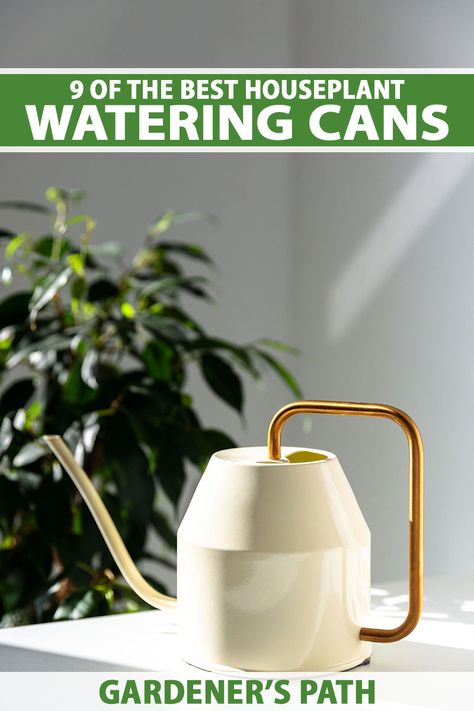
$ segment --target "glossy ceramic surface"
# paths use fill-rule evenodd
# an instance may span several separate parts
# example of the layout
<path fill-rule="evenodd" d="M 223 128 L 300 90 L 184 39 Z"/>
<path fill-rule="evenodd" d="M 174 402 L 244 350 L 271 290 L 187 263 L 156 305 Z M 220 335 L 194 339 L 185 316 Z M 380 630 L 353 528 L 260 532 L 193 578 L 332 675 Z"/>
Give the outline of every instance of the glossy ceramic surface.
<path fill-rule="evenodd" d="M 366 623 L 370 600 L 370 534 L 349 484 L 335 455 L 317 450 L 282 449 L 282 457 L 301 460 L 297 463 L 268 461 L 266 447 L 222 451 L 214 454 L 199 484 L 178 532 L 178 605 L 180 654 L 186 661 L 207 668 L 236 668 L 248 671 L 331 671 L 347 669 L 364 661 L 371 654 L 371 644 L 359 639 L 360 628 Z"/>

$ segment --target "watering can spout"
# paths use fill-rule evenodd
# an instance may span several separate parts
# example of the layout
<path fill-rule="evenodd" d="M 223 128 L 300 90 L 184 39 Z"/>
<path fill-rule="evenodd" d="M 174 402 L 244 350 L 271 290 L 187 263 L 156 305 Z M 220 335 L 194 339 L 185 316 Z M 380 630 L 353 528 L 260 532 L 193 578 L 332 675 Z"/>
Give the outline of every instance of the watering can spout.
<path fill-rule="evenodd" d="M 150 605 L 159 609 L 174 609 L 176 605 L 176 598 L 165 595 L 154 589 L 143 577 L 133 562 L 117 529 L 97 492 L 86 473 L 76 462 L 71 452 L 61 437 L 57 435 L 44 436 L 45 442 L 70 476 L 88 506 L 109 549 L 123 577 L 137 595 Z"/>
<path fill-rule="evenodd" d="M 178 634 L 180 657 L 196 666 L 220 672 L 229 668 L 255 672 L 333 672 L 353 668 L 371 656 L 371 642 L 393 642 L 402 639 L 414 629 L 421 615 L 423 594 L 423 446 L 420 432 L 411 418 L 398 408 L 378 403 L 307 400 L 287 404 L 275 414 L 269 426 L 267 447 L 234 448 L 213 453 L 179 528 L 177 577 L 180 596 Z M 363 626 L 370 608 L 370 532 L 335 453 L 281 446 L 282 428 L 289 417 L 304 413 L 384 418 L 396 423 L 406 434 L 409 452 L 409 584 L 408 609 L 405 619 L 389 630 Z M 69 474 L 87 504 L 125 580 L 139 596 L 155 608 L 175 609 L 176 600 L 153 589 L 139 573 L 97 491 L 60 436 L 45 436 L 45 442 Z M 286 579 L 292 580 L 290 586 L 280 583 Z"/>

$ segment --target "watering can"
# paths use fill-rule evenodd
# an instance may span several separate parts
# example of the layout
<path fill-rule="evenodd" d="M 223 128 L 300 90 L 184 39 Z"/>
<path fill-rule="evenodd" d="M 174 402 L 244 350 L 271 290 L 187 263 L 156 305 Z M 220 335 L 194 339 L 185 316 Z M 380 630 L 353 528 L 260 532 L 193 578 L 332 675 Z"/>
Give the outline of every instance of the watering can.
<path fill-rule="evenodd" d="M 151 606 L 161 609 L 177 609 L 179 653 L 186 662 L 210 670 L 237 670 L 255 672 L 329 672 L 350 669 L 370 659 L 372 642 L 396 642 L 411 632 L 419 621 L 422 605 L 422 519 L 423 451 L 420 433 L 412 419 L 399 409 L 382 404 L 318 401 L 300 401 L 289 404 L 276 413 L 269 426 L 267 447 L 243 447 L 216 452 L 210 460 L 178 530 L 177 575 L 178 601 L 153 589 L 142 577 L 129 555 L 112 520 L 90 480 L 59 436 L 46 436 L 45 441 L 72 478 L 91 511 L 122 574 L 133 590 Z M 406 619 L 394 629 L 365 628 L 370 604 L 370 532 L 336 455 L 328 451 L 280 446 L 283 423 L 297 413 L 317 413 L 385 418 L 396 422 L 406 433 L 409 447 L 409 601 Z"/>

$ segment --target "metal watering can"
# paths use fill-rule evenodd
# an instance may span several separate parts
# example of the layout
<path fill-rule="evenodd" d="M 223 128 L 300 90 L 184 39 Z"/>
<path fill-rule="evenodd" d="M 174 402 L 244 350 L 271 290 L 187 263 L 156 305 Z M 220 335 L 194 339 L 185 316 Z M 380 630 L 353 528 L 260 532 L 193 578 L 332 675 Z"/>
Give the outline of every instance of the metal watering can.
<path fill-rule="evenodd" d="M 216 452 L 211 458 L 178 530 L 177 600 L 154 590 L 143 578 L 130 557 L 111 518 L 91 482 L 59 436 L 45 436 L 47 444 L 70 475 L 90 509 L 124 578 L 138 595 L 157 609 L 178 609 L 179 655 L 190 664 L 213 670 L 235 669 L 259 672 L 330 672 L 352 668 L 371 658 L 372 642 L 392 642 L 402 639 L 416 627 L 422 608 L 422 562 L 423 450 L 421 436 L 413 420 L 399 409 L 382 404 L 318 401 L 299 401 L 284 406 L 274 417 L 269 427 L 267 447 L 244 447 Z M 370 602 L 370 532 L 336 455 L 323 450 L 281 447 L 281 429 L 288 418 L 299 413 L 310 413 L 378 417 L 395 421 L 404 431 L 409 443 L 410 496 L 409 519 L 409 605 L 406 619 L 395 629 L 365 628 Z"/>

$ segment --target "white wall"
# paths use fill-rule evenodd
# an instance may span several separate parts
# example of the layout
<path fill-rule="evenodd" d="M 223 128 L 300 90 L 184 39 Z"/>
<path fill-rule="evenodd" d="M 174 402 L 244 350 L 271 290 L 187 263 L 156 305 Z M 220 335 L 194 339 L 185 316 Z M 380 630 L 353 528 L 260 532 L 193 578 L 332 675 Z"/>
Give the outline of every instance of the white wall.
<path fill-rule="evenodd" d="M 426 574 L 474 572 L 472 499 L 474 486 L 471 445 L 474 422 L 471 403 L 474 389 L 473 353 L 474 255 L 472 208 L 474 189 L 474 163 L 469 155 L 354 155 L 296 156 L 293 161 L 296 228 L 294 242 L 293 339 L 315 358 L 303 364 L 302 377 L 308 392 L 321 397 L 392 402 L 409 411 L 420 424 L 426 447 Z M 330 3 L 299 0 L 295 24 L 295 65 L 305 67 L 391 67 L 474 66 L 474 49 L 470 35 L 474 17 L 474 6 L 467 2 L 358 0 L 334 0 Z M 405 442 L 393 425 L 379 422 L 319 420 L 313 425 L 313 437 L 339 452 L 372 531 L 374 578 L 379 580 L 405 576 L 407 494 Z"/>
<path fill-rule="evenodd" d="M 304 186 L 299 197 L 298 241 L 295 245 L 297 280 L 293 303 L 295 331 L 292 339 L 315 358 L 303 364 L 302 379 L 308 391 L 320 397 L 388 402 L 406 409 L 420 425 L 426 445 L 426 570 L 432 574 L 473 570 L 472 467 L 472 399 L 474 388 L 472 353 L 474 345 L 471 311 L 474 302 L 472 212 L 474 184 L 473 162 L 464 156 L 417 157 L 373 155 L 352 159 L 333 156 L 320 157 L 316 164 L 308 157 L 298 160 L 298 176 Z M 377 422 L 321 420 L 314 422 L 313 438 L 338 451 L 373 532 L 374 565 L 378 580 L 402 575 L 405 566 L 407 478 L 406 444 L 393 425 Z"/>
<path fill-rule="evenodd" d="M 243 343 L 263 336 L 289 340 L 291 273 L 288 263 L 291 210 L 290 157 L 275 155 L 266 160 L 250 155 L 191 156 L 143 155 L 74 155 L 0 156 L 0 196 L 39 200 L 49 184 L 86 188 L 90 196 L 84 206 L 98 221 L 97 240 L 119 240 L 133 249 L 141 243 L 148 222 L 165 209 L 206 210 L 217 216 L 218 225 L 199 224 L 183 228 L 178 235 L 201 243 L 212 255 L 220 270 L 213 276 L 217 306 L 200 306 L 194 311 L 211 332 Z M 20 0 L 14 4 L 3 4 L 0 9 L 0 67 L 41 67 L 240 66 L 290 64 L 290 35 L 286 0 L 244 0 L 238 3 L 142 0 L 138 2 L 82 0 L 78 3 L 50 0 L 31 2 Z M 241 420 L 207 390 L 196 376 L 191 385 L 203 423 L 226 430 L 241 444 L 264 443 L 269 417 L 290 396 L 275 378 L 269 378 L 266 390 L 259 390 L 247 380 L 245 421 Z M 0 222 L 23 229 L 25 225 L 38 226 L 38 221 L 2 211 Z"/>
<path fill-rule="evenodd" d="M 167 208 L 187 210 L 200 209 L 214 213 L 220 221 L 218 226 L 200 225 L 183 230 L 182 235 L 201 241 L 213 256 L 221 271 L 216 276 L 220 308 L 203 308 L 198 311 L 216 333 L 244 341 L 265 335 L 280 339 L 288 338 L 291 274 L 287 267 L 288 235 L 291 219 L 289 157 L 275 156 L 263 161 L 257 156 L 168 156 L 164 155 L 84 156 L 39 155 L 35 156 L 0 156 L 0 195 L 39 199 L 48 184 L 85 187 L 91 195 L 85 206 L 98 220 L 97 239 L 115 239 L 136 247 L 142 239 L 148 221 Z M 210 0 L 202 3 L 146 0 L 131 3 L 124 0 L 100 2 L 84 0 L 79 4 L 60 0 L 19 1 L 13 5 L 3 4 L 0 11 L 0 66 L 84 67 L 201 66 L 290 64 L 290 36 L 286 0 L 245 0 L 237 5 Z M 235 416 L 200 389 L 208 422 L 226 427 L 242 442 L 262 441 L 268 415 L 287 395 L 273 380 L 271 389 L 264 394 L 248 388 L 247 427 L 243 427 Z"/>
<path fill-rule="evenodd" d="M 291 20 L 287 0 L 241 0 L 237 3 L 226 0 L 179 0 L 80 0 L 16 0 L 15 3 L 0 3 L 2 67 L 186 67 L 283 66 L 288 63 L 292 37 L 290 32 Z"/>
<path fill-rule="evenodd" d="M 297 366 L 308 397 L 386 400 L 409 410 L 420 423 L 427 447 L 426 496 L 426 569 L 429 574 L 472 572 L 474 565 L 469 543 L 474 539 L 470 443 L 473 426 L 470 404 L 474 382 L 471 372 L 473 281 L 471 277 L 473 169 L 464 156 L 444 156 L 435 161 L 421 155 L 237 156 L 0 156 L 0 196 L 37 198 L 45 186 L 52 183 L 87 187 L 91 194 L 88 208 L 98 216 L 100 237 L 137 242 L 148 219 L 165 207 L 211 209 L 220 219 L 219 227 L 199 227 L 192 234 L 211 250 L 221 268 L 219 309 L 210 312 L 208 324 L 218 332 L 244 340 L 263 333 L 289 340 L 304 348 L 309 356 Z M 471 31 L 474 7 L 465 1 L 454 4 L 437 1 L 332 0 L 328 2 L 302 0 L 180 1 L 113 1 L 19 0 L 0 9 L 0 66 L 217 66 L 374 66 L 473 66 Z M 406 460 L 403 437 L 390 425 L 318 418 L 310 435 L 301 435 L 301 423 L 290 424 L 287 437 L 338 451 L 373 532 L 374 579 L 403 578 L 406 566 Z M 248 430 L 241 432 L 239 423 L 209 396 L 204 399 L 208 420 L 228 427 L 243 442 L 262 441 L 269 413 L 288 396 L 279 386 L 266 395 L 249 396 Z"/>
<path fill-rule="evenodd" d="M 257 156 L 168 156 L 150 155 L 122 156 L 118 155 L 32 156 L 0 156 L 0 196 L 41 200 L 45 188 L 50 184 L 87 188 L 89 195 L 83 207 L 98 220 L 95 240 L 116 240 L 126 245 L 129 254 L 143 242 L 147 224 L 165 209 L 206 210 L 217 216 L 218 224 L 198 223 L 184 226 L 175 232 L 176 237 L 199 242 L 210 252 L 218 269 L 210 273 L 216 304 L 195 304 L 192 309 L 211 333 L 242 343 L 264 336 L 289 339 L 290 285 L 291 273 L 287 267 L 289 215 L 291 207 L 287 195 L 288 174 L 285 157 L 275 156 L 264 162 Z M 272 377 L 265 392 L 248 382 L 247 425 L 196 381 L 193 387 L 200 399 L 203 418 L 209 425 L 227 428 L 242 444 L 264 441 L 265 428 L 269 415 L 288 395 Z M 25 224 L 46 231 L 49 221 L 1 210 L 0 222 L 23 230 Z"/>

